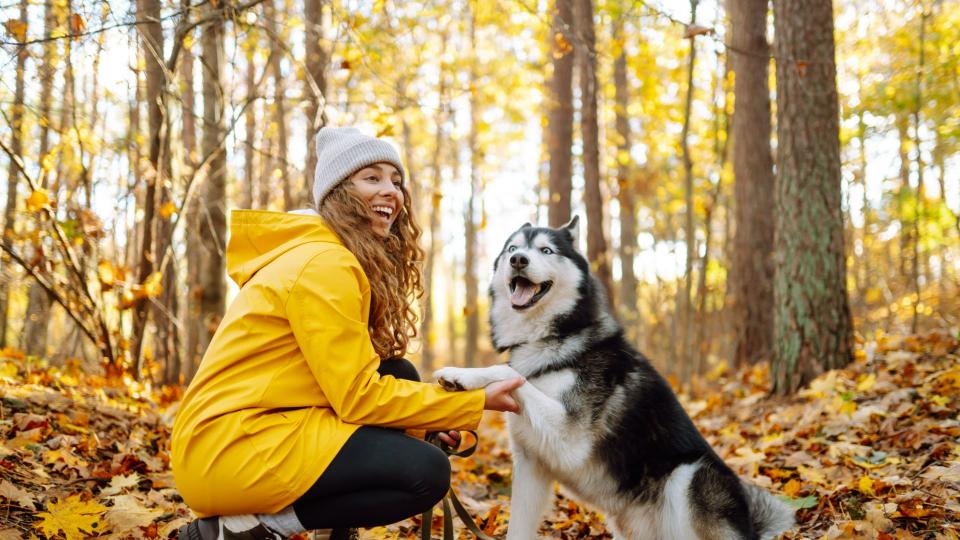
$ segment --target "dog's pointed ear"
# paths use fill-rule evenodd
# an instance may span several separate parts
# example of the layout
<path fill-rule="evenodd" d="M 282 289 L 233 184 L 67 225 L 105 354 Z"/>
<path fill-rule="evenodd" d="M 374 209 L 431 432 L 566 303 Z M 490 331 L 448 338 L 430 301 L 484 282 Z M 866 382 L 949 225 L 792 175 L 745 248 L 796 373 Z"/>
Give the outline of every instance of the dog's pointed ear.
<path fill-rule="evenodd" d="M 520 229 L 524 229 L 532 227 L 531 223 L 527 222 L 520 227 Z"/>
<path fill-rule="evenodd" d="M 570 234 L 572 243 L 575 249 L 579 249 L 579 216 L 575 215 L 569 222 L 560 227 L 561 229 L 566 231 Z"/>

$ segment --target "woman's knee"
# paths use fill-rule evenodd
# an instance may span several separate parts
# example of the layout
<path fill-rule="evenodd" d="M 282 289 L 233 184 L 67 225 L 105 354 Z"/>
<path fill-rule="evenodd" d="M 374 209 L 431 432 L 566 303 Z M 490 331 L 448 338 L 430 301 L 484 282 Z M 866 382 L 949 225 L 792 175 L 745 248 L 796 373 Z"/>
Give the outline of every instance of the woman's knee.
<path fill-rule="evenodd" d="M 381 361 L 378 371 L 381 376 L 390 375 L 398 379 L 410 380 L 419 382 L 421 379 L 418 370 L 411 361 L 401 357 L 396 357 Z"/>
<path fill-rule="evenodd" d="M 443 452 L 434 446 L 425 444 L 412 463 L 407 463 L 407 469 L 414 480 L 417 494 L 427 508 L 439 502 L 450 489 L 451 469 L 449 459 Z"/>

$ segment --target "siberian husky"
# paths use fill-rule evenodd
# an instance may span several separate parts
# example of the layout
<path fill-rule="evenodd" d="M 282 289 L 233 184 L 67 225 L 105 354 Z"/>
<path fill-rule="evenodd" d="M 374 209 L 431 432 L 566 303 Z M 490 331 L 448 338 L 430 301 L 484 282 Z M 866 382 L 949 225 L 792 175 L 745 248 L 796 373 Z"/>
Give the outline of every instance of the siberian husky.
<path fill-rule="evenodd" d="M 794 515 L 788 506 L 757 487 L 744 483 L 726 466 L 701 435 L 669 387 L 644 356 L 626 342 L 621 328 L 609 311 L 607 299 L 598 281 L 590 274 L 588 261 L 576 250 L 577 217 L 559 229 L 533 227 L 527 223 L 509 237 L 496 261 L 490 291 L 492 341 L 499 352 L 509 351 L 509 363 L 483 368 L 443 368 L 434 373 L 442 385 L 451 389 L 473 389 L 522 374 L 529 381 L 515 392 L 522 413 L 508 416 L 514 463 L 508 540 L 536 539 L 541 518 L 552 498 L 552 482 L 557 480 L 576 498 L 604 512 L 618 539 L 687 540 L 770 539 L 794 525 Z"/>

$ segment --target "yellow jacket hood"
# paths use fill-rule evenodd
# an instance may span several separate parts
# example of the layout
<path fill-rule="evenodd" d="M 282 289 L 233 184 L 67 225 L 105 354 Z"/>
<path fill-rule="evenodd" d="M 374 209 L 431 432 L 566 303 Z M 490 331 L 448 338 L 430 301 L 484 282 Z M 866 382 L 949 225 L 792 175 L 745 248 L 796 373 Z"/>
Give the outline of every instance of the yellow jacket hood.
<path fill-rule="evenodd" d="M 310 242 L 320 242 L 340 244 L 338 237 L 324 222 L 319 215 L 312 215 L 250 210 L 234 210 L 231 214 L 230 239 L 227 248 L 227 269 L 229 277 L 241 287 L 257 272 L 266 265 L 292 249 Z"/>

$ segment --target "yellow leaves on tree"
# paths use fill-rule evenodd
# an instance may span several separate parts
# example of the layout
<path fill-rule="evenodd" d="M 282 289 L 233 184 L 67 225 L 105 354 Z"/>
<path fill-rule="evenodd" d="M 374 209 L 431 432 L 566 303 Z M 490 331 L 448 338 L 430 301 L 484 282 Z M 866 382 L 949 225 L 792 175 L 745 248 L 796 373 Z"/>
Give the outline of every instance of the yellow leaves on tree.
<path fill-rule="evenodd" d="M 36 212 L 41 210 L 49 204 L 50 200 L 46 189 L 40 189 L 33 191 L 26 201 L 28 211 L 32 212 Z"/>
<path fill-rule="evenodd" d="M 48 505 L 48 511 L 38 513 L 37 517 L 41 520 L 34 525 L 39 530 L 47 537 L 52 537 L 61 532 L 67 540 L 80 539 L 85 538 L 98 531 L 102 528 L 102 514 L 107 511 L 106 507 L 94 501 L 82 501 L 79 495 L 73 495 L 64 500 L 55 500 Z"/>
<path fill-rule="evenodd" d="M 85 31 L 87 27 L 85 21 L 81 15 L 77 13 L 72 13 L 70 19 L 70 24 L 71 30 L 73 34 L 79 34 Z"/>
<path fill-rule="evenodd" d="M 555 32 L 554 39 L 556 48 L 553 54 L 554 58 L 559 59 L 573 51 L 573 46 L 567 38 L 562 32 Z"/>
<path fill-rule="evenodd" d="M 97 270 L 98 275 L 101 285 L 104 289 L 111 289 L 118 279 L 119 270 L 108 260 L 101 260 L 98 265 Z"/>
<path fill-rule="evenodd" d="M 160 216 L 164 219 L 169 219 L 173 214 L 177 212 L 177 206 L 172 202 L 168 201 L 160 207 L 159 212 Z"/>
<path fill-rule="evenodd" d="M 21 42 L 26 41 L 27 25 L 25 22 L 18 20 L 12 19 L 5 22 L 4 24 L 7 30 L 8 34 L 15 38 L 16 41 Z"/>
<path fill-rule="evenodd" d="M 160 272 L 154 272 L 141 284 L 133 286 L 123 292 L 120 299 L 120 309 L 129 309 L 145 298 L 158 298 L 163 291 L 162 281 L 164 275 Z"/>

